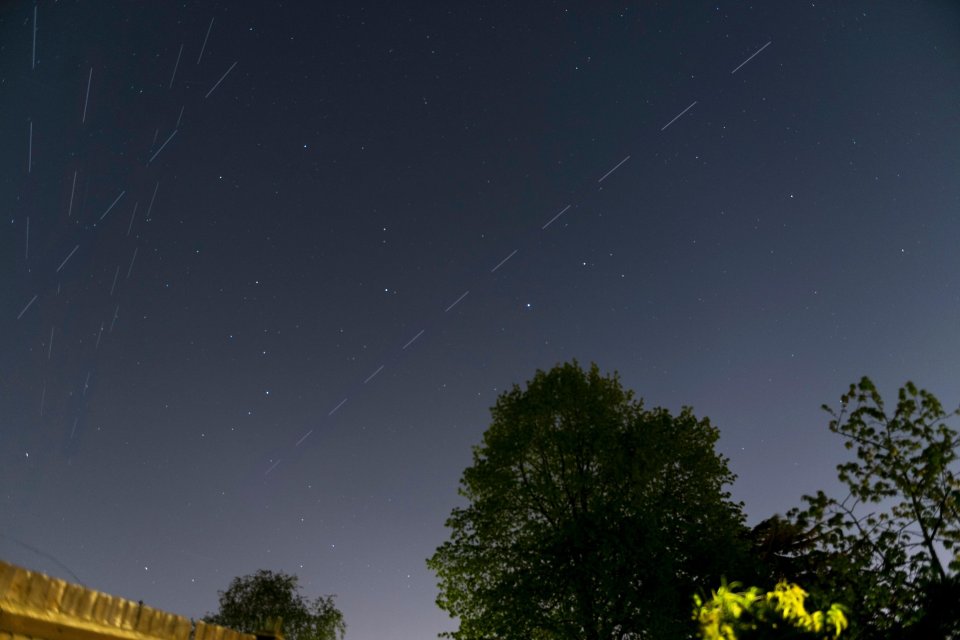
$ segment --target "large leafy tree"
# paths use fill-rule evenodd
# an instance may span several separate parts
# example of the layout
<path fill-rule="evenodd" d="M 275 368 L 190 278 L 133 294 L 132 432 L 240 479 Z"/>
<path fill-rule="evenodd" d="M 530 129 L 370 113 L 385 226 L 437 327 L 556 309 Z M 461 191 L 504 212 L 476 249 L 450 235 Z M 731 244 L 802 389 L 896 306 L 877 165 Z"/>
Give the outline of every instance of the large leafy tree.
<path fill-rule="evenodd" d="M 842 396 L 840 410 L 823 407 L 833 415 L 828 428 L 846 439 L 845 446 L 856 451 L 857 460 L 838 465 L 839 479 L 849 487 L 849 495 L 840 501 L 821 492 L 804 498 L 808 506 L 788 514 L 815 544 L 803 553 L 806 566 L 819 566 L 817 586 L 835 596 L 852 610 L 852 638 L 960 638 L 960 578 L 960 479 L 957 475 L 958 434 L 945 421 L 959 412 L 946 413 L 934 395 L 908 382 L 899 392 L 897 405 L 890 413 L 873 383 L 865 377 Z"/>
<path fill-rule="evenodd" d="M 470 504 L 454 509 L 446 524 L 452 533 L 426 563 L 439 577 L 438 605 L 459 620 L 459 630 L 444 634 L 457 640 L 570 639 L 682 638 L 694 635 L 690 593 L 706 592 L 725 575 L 747 577 L 747 538 L 740 504 L 731 501 L 725 486 L 734 480 L 726 459 L 715 452 L 718 430 L 705 419 L 697 419 L 688 407 L 675 416 L 663 408 L 648 410 L 621 386 L 617 376 L 603 377 L 595 364 L 586 372 L 575 361 L 535 375 L 524 391 L 517 386 L 501 395 L 492 410 L 492 421 L 461 480 L 460 493 Z"/>
<path fill-rule="evenodd" d="M 219 612 L 204 617 L 204 621 L 232 628 L 244 632 L 253 633 L 279 624 L 285 640 L 342 640 L 346 627 L 343 616 L 334 604 L 334 596 L 329 595 L 310 600 L 299 594 L 298 576 L 265 570 L 259 570 L 253 574 L 233 579 L 226 591 L 219 592 Z"/>

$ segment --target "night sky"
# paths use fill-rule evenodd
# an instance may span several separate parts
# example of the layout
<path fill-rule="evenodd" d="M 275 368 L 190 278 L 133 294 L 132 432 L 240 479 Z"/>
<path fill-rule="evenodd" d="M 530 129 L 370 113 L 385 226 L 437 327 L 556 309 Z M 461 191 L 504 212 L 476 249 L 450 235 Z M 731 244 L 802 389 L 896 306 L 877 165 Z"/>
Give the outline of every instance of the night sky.
<path fill-rule="evenodd" d="M 462 2 L 138 3 L 9 1 L 0 8 L 0 257 L 0 558 L 183 615 L 203 616 L 232 578 L 262 568 L 298 574 L 307 595 L 335 593 L 351 639 L 423 640 L 456 624 L 434 605 L 436 581 L 423 562 L 448 535 L 443 525 L 499 392 L 563 361 L 595 362 L 652 406 L 689 407 L 717 424 L 750 524 L 798 505 L 804 492 L 839 491 L 834 466 L 847 456 L 821 408 L 866 373 L 889 398 L 909 378 L 955 407 L 960 394 L 960 6 L 951 2 L 604 3 Z"/>

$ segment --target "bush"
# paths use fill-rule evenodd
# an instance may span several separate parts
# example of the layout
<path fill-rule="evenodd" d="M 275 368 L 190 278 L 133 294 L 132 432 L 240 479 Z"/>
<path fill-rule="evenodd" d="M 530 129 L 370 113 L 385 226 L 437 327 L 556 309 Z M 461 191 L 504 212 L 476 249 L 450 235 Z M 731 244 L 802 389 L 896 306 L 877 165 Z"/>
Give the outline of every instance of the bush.
<path fill-rule="evenodd" d="M 805 607 L 806 592 L 797 585 L 781 581 L 772 591 L 765 593 L 756 586 L 743 591 L 734 591 L 738 584 L 722 585 L 706 603 L 698 596 L 694 596 L 695 608 L 693 617 L 699 623 L 701 640 L 746 640 L 800 638 L 819 639 L 839 636 L 849 625 L 843 607 L 833 603 L 827 611 L 808 612 Z"/>

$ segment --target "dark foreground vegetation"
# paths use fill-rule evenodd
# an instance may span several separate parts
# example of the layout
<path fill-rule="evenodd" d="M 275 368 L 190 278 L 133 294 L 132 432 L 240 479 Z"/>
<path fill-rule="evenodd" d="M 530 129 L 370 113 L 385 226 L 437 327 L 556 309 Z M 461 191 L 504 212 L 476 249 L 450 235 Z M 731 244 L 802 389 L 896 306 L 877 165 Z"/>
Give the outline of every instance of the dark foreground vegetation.
<path fill-rule="evenodd" d="M 460 621 L 458 630 L 443 635 L 456 640 L 570 640 L 828 638 L 859 640 L 931 640 L 960 638 L 960 481 L 957 476 L 958 433 L 945 422 L 959 412 L 946 413 L 935 396 L 908 383 L 899 390 L 896 406 L 888 407 L 868 377 L 849 387 L 837 408 L 823 407 L 831 416 L 828 427 L 856 457 L 837 468 L 849 494 L 838 499 L 821 492 L 803 498 L 804 504 L 747 528 L 742 503 L 733 501 L 727 489 L 735 477 L 715 448 L 720 431 L 687 407 L 675 415 L 662 408 L 648 409 L 613 376 L 603 376 L 595 364 L 585 371 L 574 361 L 534 375 L 524 390 L 516 386 L 501 395 L 492 410 L 492 421 L 459 484 L 468 505 L 454 509 L 446 524 L 451 535 L 426 563 L 439 577 L 438 605 Z M 335 640 L 344 636 L 345 622 L 331 595 L 309 601 L 300 595 L 296 576 L 262 571 L 234 580 L 220 596 L 220 610 L 204 620 L 250 632 L 274 627 L 289 640 Z"/>
<path fill-rule="evenodd" d="M 900 391 L 896 405 L 888 409 L 869 378 L 851 386 L 831 415 L 829 427 L 857 457 L 837 469 L 850 494 L 839 499 L 820 492 L 803 498 L 805 504 L 747 528 L 741 503 L 733 502 L 727 488 L 735 477 L 716 450 L 718 429 L 686 407 L 676 416 L 661 408 L 648 409 L 620 384 L 617 375 L 602 376 L 595 364 L 585 372 L 575 361 L 535 375 L 523 390 L 517 386 L 501 395 L 492 411 L 492 421 L 461 480 L 460 493 L 469 503 L 453 511 L 447 523 L 451 535 L 427 562 L 439 579 L 439 606 L 460 620 L 458 630 L 445 634 L 455 640 L 602 640 L 625 639 L 841 637 L 855 639 L 960 638 L 960 486 L 956 474 L 957 432 L 946 424 L 949 415 L 934 396 L 908 382 Z M 728 580 L 756 588 L 737 590 Z"/>
<path fill-rule="evenodd" d="M 219 593 L 219 609 L 217 613 L 205 616 L 204 621 L 249 633 L 269 631 L 281 634 L 285 640 L 335 640 L 343 638 L 346 627 L 342 613 L 334 606 L 334 597 L 329 595 L 310 600 L 299 594 L 298 576 L 264 570 L 259 570 L 255 574 L 234 578 L 227 590 Z"/>

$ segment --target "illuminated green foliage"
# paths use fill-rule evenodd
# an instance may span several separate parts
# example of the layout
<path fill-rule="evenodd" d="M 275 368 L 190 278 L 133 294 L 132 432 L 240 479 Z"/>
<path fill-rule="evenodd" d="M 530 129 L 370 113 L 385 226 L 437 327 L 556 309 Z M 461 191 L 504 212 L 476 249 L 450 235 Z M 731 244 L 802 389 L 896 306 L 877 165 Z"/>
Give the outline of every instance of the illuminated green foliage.
<path fill-rule="evenodd" d="M 738 584 L 723 585 L 712 593 L 710 600 L 704 601 L 698 596 L 694 597 L 695 607 L 694 618 L 699 625 L 702 640 L 742 640 L 796 638 L 837 638 L 849 626 L 843 607 L 833 603 L 827 611 L 807 612 L 805 601 L 809 594 L 797 585 L 781 581 L 772 591 L 765 593 L 757 587 L 751 587 L 743 591 L 734 591 Z"/>

